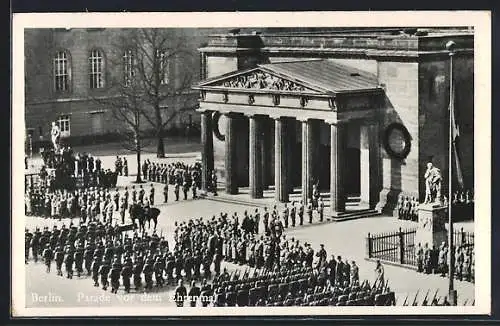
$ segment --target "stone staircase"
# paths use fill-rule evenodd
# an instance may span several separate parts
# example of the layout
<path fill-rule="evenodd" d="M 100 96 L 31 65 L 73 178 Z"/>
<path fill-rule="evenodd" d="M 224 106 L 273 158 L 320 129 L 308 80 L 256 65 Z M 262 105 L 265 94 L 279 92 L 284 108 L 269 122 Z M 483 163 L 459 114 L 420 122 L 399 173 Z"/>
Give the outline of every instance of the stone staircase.
<path fill-rule="evenodd" d="M 221 188 L 217 196 L 210 194 L 201 194 L 200 198 L 223 203 L 234 204 L 252 207 L 258 207 L 262 208 L 267 207 L 272 208 L 276 203 L 273 194 L 274 194 L 273 190 L 266 190 L 264 193 L 264 198 L 258 199 L 254 199 L 249 196 L 246 189 L 242 189 L 240 194 L 232 195 L 226 194 Z M 366 218 L 380 215 L 380 213 L 374 209 L 370 209 L 360 201 L 360 197 L 349 197 L 346 204 L 346 211 L 338 216 L 329 216 L 329 196 L 326 192 L 320 195 L 323 199 L 325 204 L 325 221 L 341 222 L 361 218 Z M 290 201 L 300 201 L 300 193 L 296 192 L 290 195 Z"/>

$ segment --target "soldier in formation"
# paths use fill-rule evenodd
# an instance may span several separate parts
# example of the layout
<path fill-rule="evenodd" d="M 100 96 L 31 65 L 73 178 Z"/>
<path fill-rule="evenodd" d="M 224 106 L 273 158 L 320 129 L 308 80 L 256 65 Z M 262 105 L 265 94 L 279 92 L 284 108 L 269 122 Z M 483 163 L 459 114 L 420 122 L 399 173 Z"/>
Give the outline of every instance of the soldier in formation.
<path fill-rule="evenodd" d="M 403 220 L 418 221 L 418 207 L 419 203 L 415 197 L 411 197 L 400 194 L 397 206 L 398 218 Z"/>

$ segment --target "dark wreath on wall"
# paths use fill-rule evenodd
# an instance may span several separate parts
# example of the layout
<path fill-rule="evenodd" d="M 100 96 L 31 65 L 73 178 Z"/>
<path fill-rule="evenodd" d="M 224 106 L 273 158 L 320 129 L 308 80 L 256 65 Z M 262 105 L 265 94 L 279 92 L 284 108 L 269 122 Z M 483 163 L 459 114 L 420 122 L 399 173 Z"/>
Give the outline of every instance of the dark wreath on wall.
<path fill-rule="evenodd" d="M 225 135 L 223 135 L 220 133 L 219 126 L 219 121 L 221 114 L 218 112 L 214 112 L 212 119 L 213 133 L 217 139 L 221 141 L 225 141 Z"/>
<path fill-rule="evenodd" d="M 383 141 L 384 147 L 388 154 L 392 157 L 398 159 L 405 159 L 408 155 L 411 149 L 411 137 L 406 127 L 399 123 L 391 123 L 386 129 L 384 135 Z"/>

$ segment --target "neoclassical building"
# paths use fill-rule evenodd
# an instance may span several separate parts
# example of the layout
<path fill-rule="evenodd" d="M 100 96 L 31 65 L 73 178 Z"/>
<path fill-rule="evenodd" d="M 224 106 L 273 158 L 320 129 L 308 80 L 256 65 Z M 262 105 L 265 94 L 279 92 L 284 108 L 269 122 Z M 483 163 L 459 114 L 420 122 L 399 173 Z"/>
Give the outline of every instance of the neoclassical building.
<path fill-rule="evenodd" d="M 212 169 L 217 170 L 228 194 L 237 194 L 240 188 L 248 187 L 251 198 L 262 198 L 265 189 L 274 189 L 276 201 L 289 202 L 290 194 L 300 192 L 304 201 L 311 197 L 313 184 L 318 184 L 322 192 L 329 192 L 331 216 L 338 218 L 360 211 L 392 211 L 399 194 L 424 200 L 425 188 L 423 176 L 428 161 L 441 169 L 443 176 L 448 174 L 448 123 L 450 56 L 444 45 L 452 39 L 457 45 L 454 55 L 455 106 L 460 132 L 460 162 L 466 187 L 472 189 L 474 180 L 473 137 L 474 96 L 473 71 L 474 34 L 470 29 L 441 29 L 411 30 L 382 29 L 357 31 L 299 32 L 286 31 L 243 34 L 236 30 L 229 34 L 212 36 L 206 46 L 199 49 L 202 60 L 202 81 L 194 88 L 200 91 L 200 106 L 203 150 L 202 157 L 204 183 Z M 358 204 L 346 206 L 351 200 Z"/>

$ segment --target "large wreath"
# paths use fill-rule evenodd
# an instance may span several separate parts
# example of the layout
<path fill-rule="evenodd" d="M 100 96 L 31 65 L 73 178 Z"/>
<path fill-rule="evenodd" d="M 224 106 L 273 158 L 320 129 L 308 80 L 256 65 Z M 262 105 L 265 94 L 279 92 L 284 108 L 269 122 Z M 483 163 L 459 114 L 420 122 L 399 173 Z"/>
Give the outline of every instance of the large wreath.
<path fill-rule="evenodd" d="M 395 158 L 399 159 L 403 159 L 407 157 L 411 149 L 411 137 L 407 129 L 402 124 L 398 123 L 392 123 L 386 128 L 383 141 L 385 149 L 389 155 Z M 402 140 L 403 144 L 402 148 L 393 147 L 391 140 L 398 131 L 400 133 L 403 139 Z"/>
<path fill-rule="evenodd" d="M 221 141 L 225 141 L 225 135 L 223 135 L 220 133 L 219 126 L 219 121 L 221 114 L 217 111 L 213 113 L 212 119 L 212 123 L 213 133 L 217 139 Z"/>

